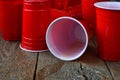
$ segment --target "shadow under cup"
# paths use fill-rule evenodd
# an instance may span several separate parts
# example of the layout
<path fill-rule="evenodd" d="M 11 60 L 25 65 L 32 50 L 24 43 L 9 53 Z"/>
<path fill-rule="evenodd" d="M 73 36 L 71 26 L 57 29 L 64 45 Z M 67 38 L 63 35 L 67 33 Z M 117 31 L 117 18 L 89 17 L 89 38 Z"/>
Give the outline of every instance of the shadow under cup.
<path fill-rule="evenodd" d="M 69 61 L 74 60 L 78 58 L 85 52 L 88 42 L 88 36 L 86 31 L 82 24 L 78 21 L 77 20 L 70 17 L 61 17 L 59 18 L 58 18 L 52 22 L 49 26 L 47 30 L 46 37 L 46 42 L 49 49 L 54 56 L 62 60 Z"/>
<path fill-rule="evenodd" d="M 113 61 L 120 61 L 120 37 L 119 39 L 120 33 L 120 2 L 113 2 L 107 1 L 105 2 L 100 2 L 93 4 L 96 6 L 96 10 L 97 26 L 97 41 L 98 45 L 99 55 L 102 59 Z"/>

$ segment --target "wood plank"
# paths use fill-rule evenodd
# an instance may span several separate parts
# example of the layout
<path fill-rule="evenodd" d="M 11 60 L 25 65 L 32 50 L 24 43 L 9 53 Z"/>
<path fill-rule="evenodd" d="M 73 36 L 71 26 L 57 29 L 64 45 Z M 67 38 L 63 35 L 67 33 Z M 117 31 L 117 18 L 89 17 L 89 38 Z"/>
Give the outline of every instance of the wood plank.
<path fill-rule="evenodd" d="M 89 77 L 89 80 L 113 80 L 113 79 L 104 61 L 99 58 L 97 54 L 97 48 L 90 46 L 89 46 L 85 54 L 79 59 L 76 61 L 80 61 L 82 65 L 83 69 L 84 77 L 85 75 L 88 79 Z"/>
<path fill-rule="evenodd" d="M 112 78 L 104 62 L 105 61 L 103 61 L 97 57 L 95 56 L 97 55 L 93 53 L 96 53 L 96 50 L 89 48 L 88 49 L 83 56 L 78 59 L 74 61 L 68 62 L 62 61 L 54 57 L 49 51 L 47 52 L 39 53 L 38 64 L 36 74 L 36 80 L 112 80 Z"/>
<path fill-rule="evenodd" d="M 106 61 L 106 62 L 111 73 L 114 79 L 115 80 L 120 80 L 120 62 L 112 62 Z"/>
<path fill-rule="evenodd" d="M 21 42 L 7 41 L 1 41 L 0 46 L 0 80 L 33 80 L 35 71 L 36 61 L 37 57 L 37 53 L 30 53 L 23 51 L 19 48 L 19 43 Z"/>
<path fill-rule="evenodd" d="M 50 75 L 56 72 L 61 68 L 64 63 L 65 62 L 63 62 L 59 60 L 53 56 L 51 54 L 48 50 L 47 52 L 45 52 L 39 53 L 38 62 L 38 64 L 36 74 L 36 80 L 43 80 L 49 76 Z"/>

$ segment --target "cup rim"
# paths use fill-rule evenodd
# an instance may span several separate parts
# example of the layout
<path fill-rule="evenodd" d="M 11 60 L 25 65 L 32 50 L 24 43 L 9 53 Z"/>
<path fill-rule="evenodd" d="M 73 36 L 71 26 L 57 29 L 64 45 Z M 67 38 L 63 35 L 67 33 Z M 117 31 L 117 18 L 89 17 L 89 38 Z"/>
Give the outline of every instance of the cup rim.
<path fill-rule="evenodd" d="M 46 32 L 46 43 L 49 50 L 55 57 L 61 60 L 66 61 L 71 61 L 76 59 L 83 55 L 86 49 L 87 49 L 88 43 L 88 35 L 86 30 L 80 21 L 77 20 L 71 17 L 65 16 L 61 17 L 60 17 L 52 21 L 48 27 L 47 31 Z M 57 21 L 62 19 L 68 19 L 72 20 L 76 22 L 80 25 L 81 25 L 81 26 L 83 29 L 85 33 L 86 37 L 86 41 L 85 48 L 81 51 L 80 55 L 78 55 L 72 58 L 64 58 L 56 55 L 55 51 L 53 50 L 52 49 L 50 45 L 49 44 L 49 40 L 48 42 L 49 38 L 48 40 L 50 30 L 53 26 L 52 25 Z"/>
<path fill-rule="evenodd" d="M 110 10 L 120 10 L 120 2 L 114 1 L 100 1 L 102 2 L 98 2 L 94 3 L 94 6 L 98 8 Z"/>

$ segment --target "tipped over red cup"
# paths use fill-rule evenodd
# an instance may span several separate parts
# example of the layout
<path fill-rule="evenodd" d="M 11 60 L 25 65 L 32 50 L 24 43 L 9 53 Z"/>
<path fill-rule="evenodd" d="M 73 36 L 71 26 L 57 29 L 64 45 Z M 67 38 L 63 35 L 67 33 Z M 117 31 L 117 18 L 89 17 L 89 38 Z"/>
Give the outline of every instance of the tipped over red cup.
<path fill-rule="evenodd" d="M 48 48 L 53 55 L 61 60 L 69 61 L 74 60 L 80 57 L 81 56 L 82 56 L 86 49 L 88 44 L 88 39 L 89 33 L 88 35 L 89 31 L 88 33 L 89 30 L 86 25 L 87 25 L 86 22 L 82 21 L 82 23 L 79 21 L 71 17 L 62 17 L 55 19 L 49 26 L 46 33 L 46 41 Z M 82 24 L 83 22 L 84 24 L 84 25 Z M 85 24 L 86 28 L 84 26 Z"/>

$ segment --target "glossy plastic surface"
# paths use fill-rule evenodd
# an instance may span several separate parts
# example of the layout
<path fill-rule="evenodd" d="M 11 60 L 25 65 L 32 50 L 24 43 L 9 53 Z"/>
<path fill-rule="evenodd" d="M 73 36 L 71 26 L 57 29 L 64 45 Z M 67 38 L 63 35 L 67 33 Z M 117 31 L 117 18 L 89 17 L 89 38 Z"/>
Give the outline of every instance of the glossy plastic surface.
<path fill-rule="evenodd" d="M 22 0 L 21 1 L 19 0 L 20 1 L 15 0 L 13 1 L 0 1 L 0 30 L 2 34 L 2 38 L 5 40 L 21 40 L 21 35 L 22 21 L 22 9 L 23 3 L 22 5 Z"/>
<path fill-rule="evenodd" d="M 21 47 L 25 49 L 24 50 L 26 49 L 28 51 L 35 52 L 35 51 L 37 52 L 42 51 L 47 49 L 47 46 L 45 40 L 46 31 L 51 20 L 50 13 L 50 9 L 48 4 L 48 0 L 47 1 L 39 2 L 25 2 L 24 4 L 23 17 L 23 21 L 22 36 L 22 40 Z"/>
<path fill-rule="evenodd" d="M 109 1 L 107 0 L 82 0 L 82 13 L 83 19 L 89 23 L 90 24 L 91 24 L 94 31 L 95 33 L 96 31 L 96 14 L 94 4 L 96 2 L 105 1 Z"/>
<path fill-rule="evenodd" d="M 100 5 L 96 4 L 97 22 L 97 40 L 98 44 L 99 56 L 103 59 L 113 61 L 120 61 L 120 36 L 119 38 L 120 34 L 120 22 L 119 18 L 120 20 L 120 2 L 118 2 L 119 5 L 117 5 L 113 2 L 104 2 L 102 3 L 98 3 L 102 5 Z M 113 9 L 107 9 L 111 7 L 111 6 L 115 8 L 119 9 L 119 10 Z M 106 6 L 106 7 L 103 5 L 101 4 L 105 4 Z M 105 8 L 100 8 L 103 7 Z"/>

